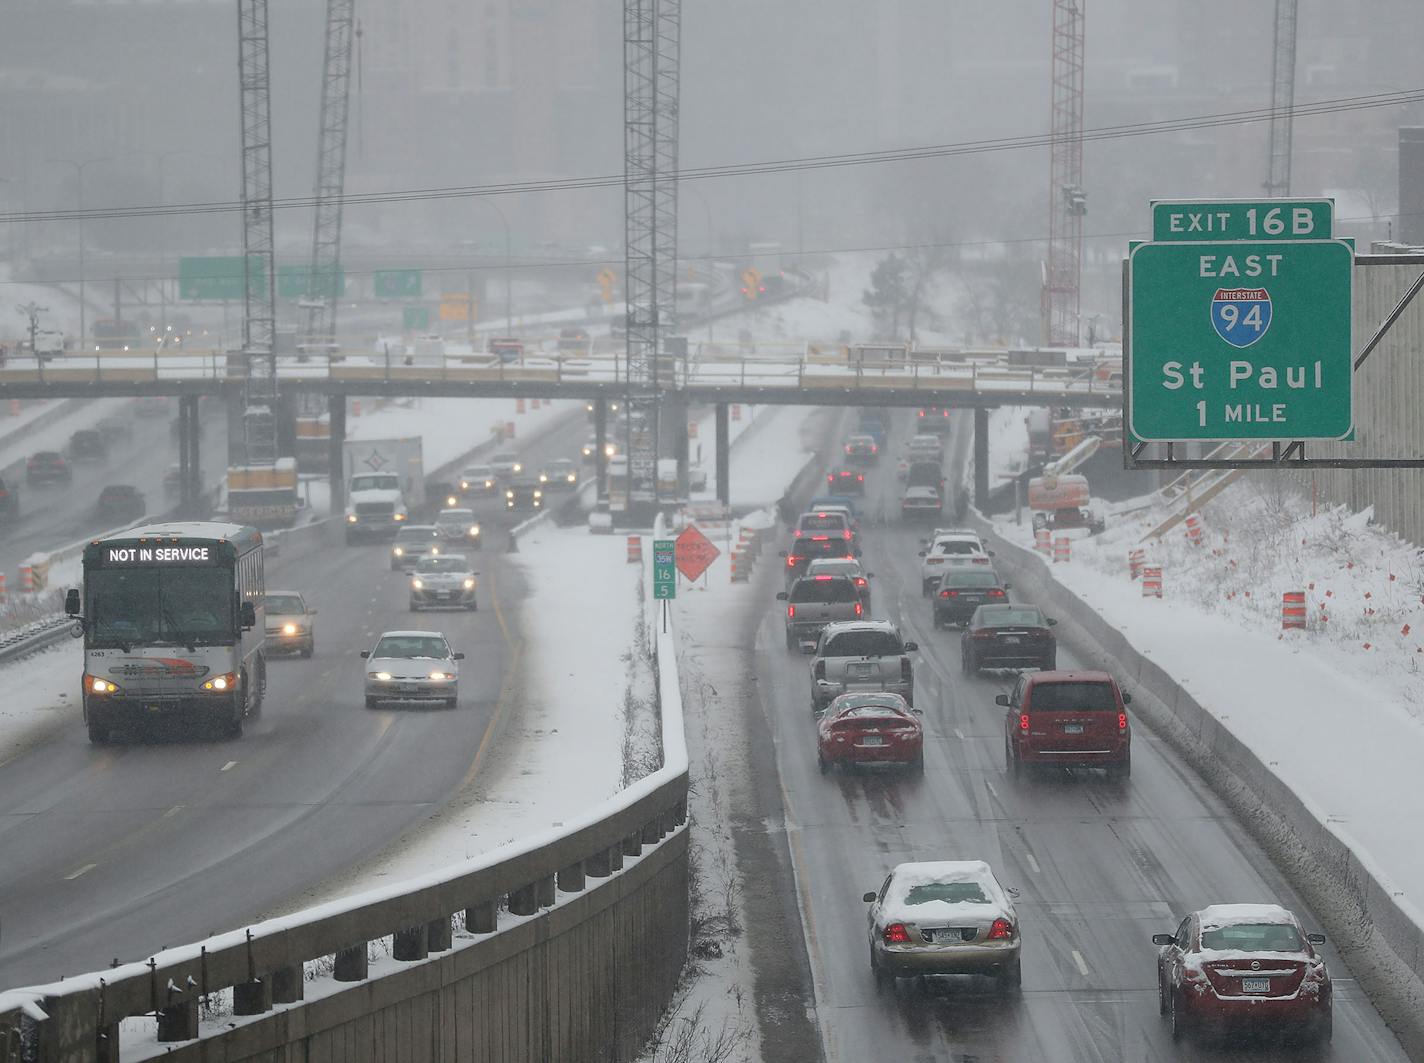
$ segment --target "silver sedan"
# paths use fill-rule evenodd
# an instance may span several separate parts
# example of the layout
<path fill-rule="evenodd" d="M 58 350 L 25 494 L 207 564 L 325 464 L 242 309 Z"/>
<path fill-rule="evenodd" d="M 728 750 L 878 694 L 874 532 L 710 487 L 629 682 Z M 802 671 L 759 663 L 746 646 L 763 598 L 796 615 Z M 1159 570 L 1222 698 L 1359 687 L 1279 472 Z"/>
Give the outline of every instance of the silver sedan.
<path fill-rule="evenodd" d="M 366 708 L 374 708 L 384 702 L 401 701 L 436 701 L 452 708 L 458 703 L 458 661 L 464 659 L 465 654 L 453 652 L 443 634 L 435 631 L 404 630 L 383 633 L 372 650 L 360 652 L 366 663 L 364 691 Z"/>
<path fill-rule="evenodd" d="M 1020 927 L 1008 891 L 999 884 L 988 864 L 979 860 L 900 863 L 887 877 L 878 892 L 867 892 L 870 964 L 878 990 L 898 977 L 933 975 L 983 974 L 996 978 L 1001 988 L 1012 992 L 1021 984 Z"/>

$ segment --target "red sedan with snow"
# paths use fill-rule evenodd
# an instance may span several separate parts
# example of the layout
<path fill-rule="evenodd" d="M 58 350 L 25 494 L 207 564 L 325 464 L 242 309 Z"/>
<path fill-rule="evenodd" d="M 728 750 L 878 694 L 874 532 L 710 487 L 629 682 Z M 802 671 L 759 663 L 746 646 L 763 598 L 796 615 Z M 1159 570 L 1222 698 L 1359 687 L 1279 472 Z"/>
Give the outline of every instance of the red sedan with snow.
<path fill-rule="evenodd" d="M 849 693 L 835 698 L 819 721 L 817 735 L 817 758 L 821 773 L 826 773 L 836 766 L 894 763 L 905 765 L 915 774 L 923 773 L 923 729 L 919 719 L 921 710 L 911 708 L 900 695 L 889 693 Z"/>
<path fill-rule="evenodd" d="M 1332 986 L 1324 961 L 1313 947 L 1324 943 L 1324 935 L 1304 932 L 1295 914 L 1275 904 L 1225 904 L 1210 906 L 1185 917 L 1175 934 L 1156 934 L 1159 1011 L 1170 1018 L 1174 1041 L 1194 1033 L 1275 1025 L 1291 1040 L 1329 1041 L 1332 1031 Z"/>

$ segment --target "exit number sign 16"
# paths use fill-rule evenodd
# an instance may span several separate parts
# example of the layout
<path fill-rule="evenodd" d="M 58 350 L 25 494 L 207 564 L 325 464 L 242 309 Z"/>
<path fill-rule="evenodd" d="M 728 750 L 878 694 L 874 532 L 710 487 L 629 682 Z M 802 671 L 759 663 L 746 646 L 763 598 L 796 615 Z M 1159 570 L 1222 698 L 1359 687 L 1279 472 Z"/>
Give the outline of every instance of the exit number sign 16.
<path fill-rule="evenodd" d="M 1153 242 L 1244 241 L 1290 241 L 1329 239 L 1333 237 L 1333 200 L 1272 200 L 1152 201 Z"/>

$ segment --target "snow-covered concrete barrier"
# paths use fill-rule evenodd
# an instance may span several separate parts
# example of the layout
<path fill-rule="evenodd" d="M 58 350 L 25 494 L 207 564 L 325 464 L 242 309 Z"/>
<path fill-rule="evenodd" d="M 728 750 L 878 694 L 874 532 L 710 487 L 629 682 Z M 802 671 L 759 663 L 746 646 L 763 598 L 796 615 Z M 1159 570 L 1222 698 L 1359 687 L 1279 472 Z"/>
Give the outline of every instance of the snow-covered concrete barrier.
<path fill-rule="evenodd" d="M 161 952 L 148 960 L 0 995 L 0 1060 L 70 1063 L 119 1060 L 122 1029 L 124 1059 L 227 1060 L 302 1058 L 367 1063 L 388 1060 L 518 1063 L 551 1060 L 634 1060 L 672 997 L 686 958 L 688 926 L 687 754 L 673 630 L 655 636 L 663 766 L 575 819 L 478 858 L 400 883 Z M 131 1019 L 156 1013 L 157 1029 L 133 1036 Z M 232 1010 L 215 1019 L 199 1005 L 228 998 Z"/>
<path fill-rule="evenodd" d="M 1134 694 L 1133 711 L 1178 752 L 1223 799 L 1321 915 L 1340 952 L 1347 955 L 1351 970 L 1414 1059 L 1424 1050 L 1424 913 L 1331 829 L 1327 816 L 1314 808 L 1165 669 L 1150 659 L 1091 605 L 1056 579 L 1049 561 L 997 534 L 993 526 L 976 513 L 972 521 L 994 546 L 996 565 L 1012 576 L 1017 590 L 1059 620 L 1058 636 L 1091 663 L 1113 672 Z M 1328 752 L 1321 750 L 1322 764 L 1328 764 Z"/>

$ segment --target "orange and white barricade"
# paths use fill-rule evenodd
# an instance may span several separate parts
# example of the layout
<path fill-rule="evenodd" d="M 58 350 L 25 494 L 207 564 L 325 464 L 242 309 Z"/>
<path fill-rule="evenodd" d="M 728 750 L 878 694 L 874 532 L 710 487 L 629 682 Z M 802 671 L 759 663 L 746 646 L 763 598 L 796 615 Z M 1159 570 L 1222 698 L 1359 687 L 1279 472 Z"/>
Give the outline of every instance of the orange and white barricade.
<path fill-rule="evenodd" d="M 1193 513 L 1188 515 L 1185 520 L 1186 526 L 1186 535 L 1189 541 L 1194 545 L 1201 546 L 1202 538 L 1202 528 L 1200 519 L 1197 514 Z"/>
<path fill-rule="evenodd" d="M 1053 563 L 1068 563 L 1071 559 L 1071 539 L 1067 536 L 1058 536 L 1053 543 Z"/>
<path fill-rule="evenodd" d="M 627 537 L 627 563 L 641 563 L 642 559 L 642 554 L 641 537 L 636 535 L 631 535 Z"/>
<path fill-rule="evenodd" d="M 1139 577 L 1145 564 L 1146 554 L 1145 549 L 1138 548 L 1129 551 L 1128 558 L 1130 579 L 1135 580 Z"/>
<path fill-rule="evenodd" d="M 1158 565 L 1145 565 L 1142 569 L 1142 597 L 1148 597 L 1163 598 L 1163 589 L 1162 566 Z"/>
<path fill-rule="evenodd" d="M 1034 529 L 1034 547 L 1035 551 L 1048 557 L 1052 552 L 1051 533 L 1047 527 L 1042 527 Z"/>
<path fill-rule="evenodd" d="M 1307 628 L 1307 618 L 1305 596 L 1305 591 L 1290 591 L 1282 593 L 1282 630 L 1303 629 Z"/>

